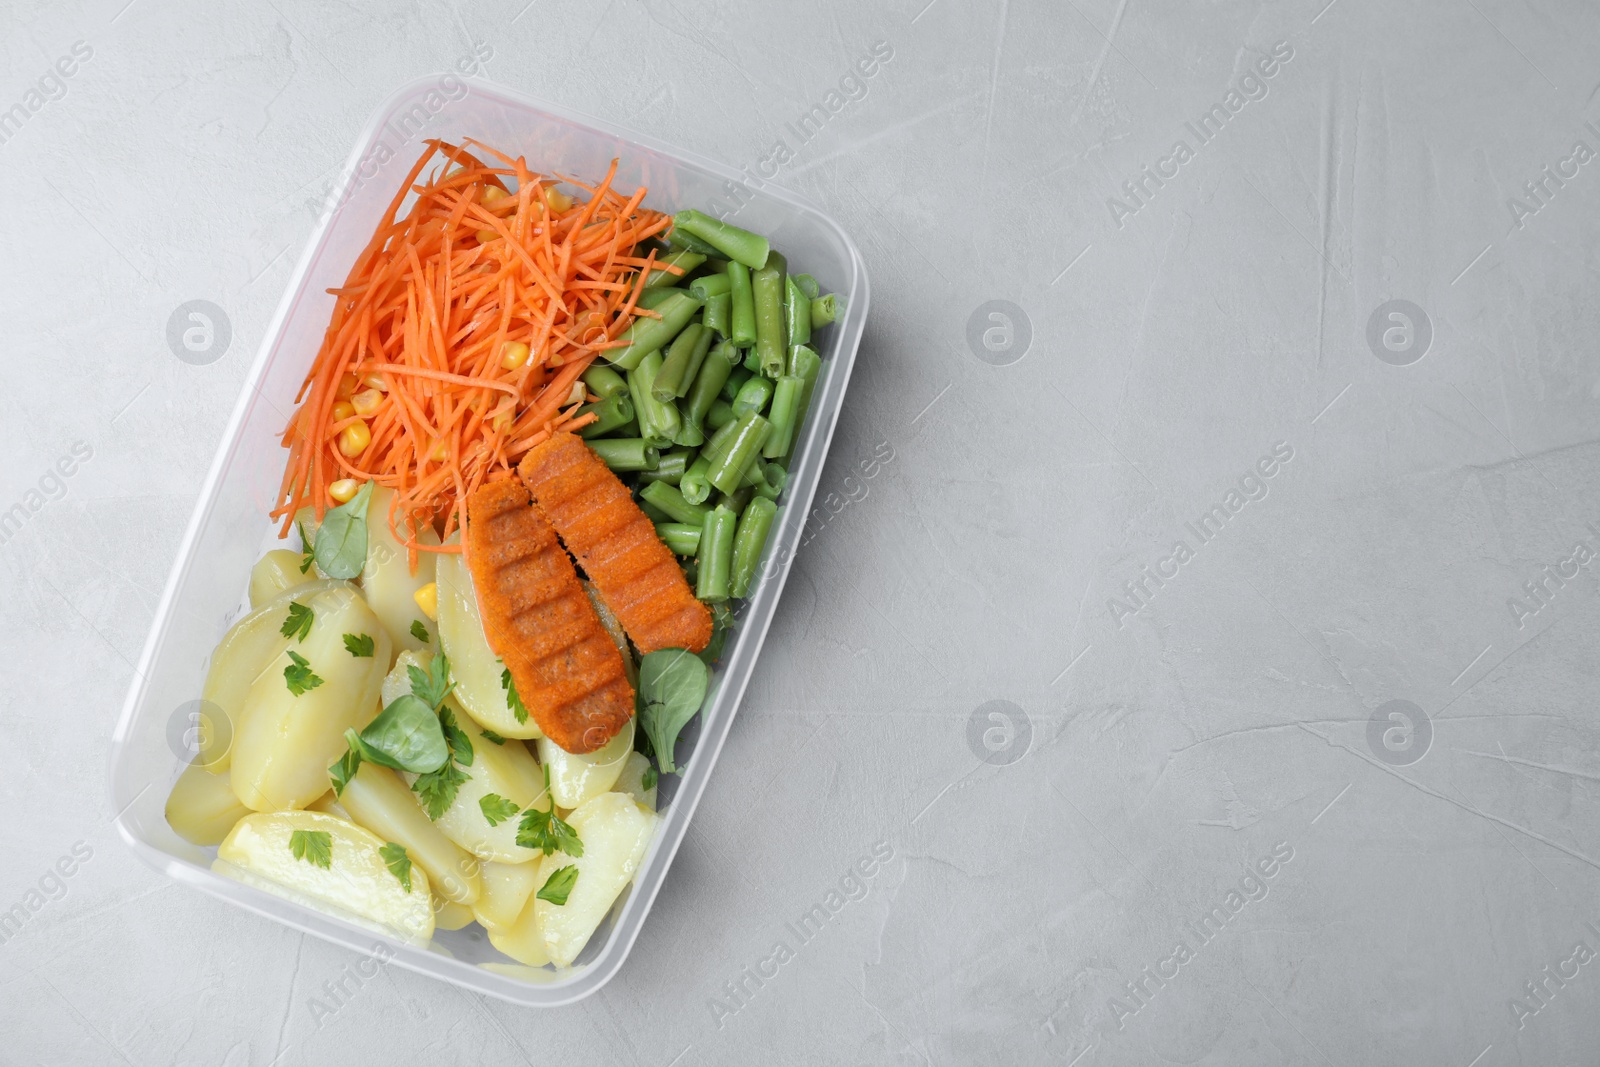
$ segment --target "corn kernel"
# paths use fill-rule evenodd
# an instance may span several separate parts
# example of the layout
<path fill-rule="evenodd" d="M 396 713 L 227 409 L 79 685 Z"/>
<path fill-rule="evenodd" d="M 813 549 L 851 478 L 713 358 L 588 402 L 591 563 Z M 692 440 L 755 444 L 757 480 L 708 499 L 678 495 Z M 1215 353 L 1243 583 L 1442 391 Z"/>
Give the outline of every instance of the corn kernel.
<path fill-rule="evenodd" d="M 365 418 L 370 416 L 377 411 L 383 399 L 383 394 L 375 389 L 368 389 L 356 394 L 351 400 L 355 412 Z"/>
<path fill-rule="evenodd" d="M 526 343 L 515 341 L 508 341 L 503 346 L 501 352 L 501 366 L 508 370 L 516 370 L 523 366 L 528 360 L 530 353 L 530 348 Z"/>
<path fill-rule="evenodd" d="M 574 202 L 572 197 L 551 187 L 544 187 L 543 192 L 543 199 L 552 212 L 563 212 L 571 208 Z"/>
<path fill-rule="evenodd" d="M 487 244 L 499 239 L 500 235 L 497 231 L 489 228 L 481 228 L 476 231 L 476 236 L 481 244 Z"/>
<path fill-rule="evenodd" d="M 383 374 L 376 372 L 372 372 L 363 376 L 361 380 L 364 384 L 383 393 L 387 393 L 389 386 Z"/>
<path fill-rule="evenodd" d="M 345 373 L 341 377 L 336 393 L 336 397 L 341 400 L 348 400 L 356 391 L 358 384 L 357 380 L 353 374 Z"/>
<path fill-rule="evenodd" d="M 509 412 L 503 412 L 493 417 L 492 424 L 494 431 L 503 435 L 509 432 L 512 428 L 514 424 L 514 416 Z"/>
<path fill-rule="evenodd" d="M 359 489 L 359 483 L 354 479 L 345 478 L 335 481 L 329 487 L 328 492 L 330 497 L 339 503 L 346 503 L 354 497 Z"/>
<path fill-rule="evenodd" d="M 417 590 L 414 594 L 414 599 L 419 609 L 431 620 L 437 620 L 437 607 L 438 591 L 436 582 L 430 582 Z"/>
<path fill-rule="evenodd" d="M 435 462 L 443 463 L 449 460 L 450 456 L 449 445 L 448 441 L 444 439 L 440 439 L 430 454 L 430 459 Z"/>
<path fill-rule="evenodd" d="M 504 190 L 496 186 L 486 186 L 482 192 L 480 198 L 481 202 L 487 205 L 492 204 L 507 197 L 508 193 Z"/>
<path fill-rule="evenodd" d="M 566 400 L 562 406 L 583 403 L 586 397 L 586 391 L 585 384 L 580 380 L 575 380 Z"/>
<path fill-rule="evenodd" d="M 334 422 L 339 422 L 350 418 L 356 414 L 353 403 L 347 400 L 339 400 L 332 406 L 331 415 Z"/>
<path fill-rule="evenodd" d="M 338 440 L 339 451 L 348 457 L 354 457 L 359 455 L 367 449 L 371 443 L 372 438 L 370 429 L 365 422 L 356 421 L 340 432 Z"/>

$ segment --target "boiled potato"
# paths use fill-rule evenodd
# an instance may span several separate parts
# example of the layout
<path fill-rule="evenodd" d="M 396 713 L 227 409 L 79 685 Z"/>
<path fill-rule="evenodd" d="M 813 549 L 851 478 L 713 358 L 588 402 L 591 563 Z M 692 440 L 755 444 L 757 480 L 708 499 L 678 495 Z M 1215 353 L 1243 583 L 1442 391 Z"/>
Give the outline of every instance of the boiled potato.
<path fill-rule="evenodd" d="M 302 904 L 329 905 L 414 943 L 427 943 L 435 925 L 427 874 L 413 864 L 409 892 L 389 869 L 379 851 L 384 842 L 365 829 L 324 813 L 309 810 L 248 814 L 237 823 L 219 848 L 214 870 Z M 290 842 L 294 830 L 328 834 L 330 842 L 328 869 L 294 855 Z"/>
<path fill-rule="evenodd" d="M 506 738 L 537 738 L 543 735 L 531 717 L 519 723 L 510 705 L 501 678 L 506 668 L 490 647 L 484 631 L 472 578 L 463 555 L 443 555 L 436 564 L 438 615 L 437 628 L 443 652 L 448 655 L 457 685 L 455 695 L 477 723 Z"/>
<path fill-rule="evenodd" d="M 520 913 L 509 925 L 487 927 L 489 941 L 498 950 L 520 963 L 533 967 L 542 967 L 551 962 L 544 935 L 539 923 L 539 914 L 534 906 L 536 902 L 530 897 Z"/>
<path fill-rule="evenodd" d="M 540 763 L 549 770 L 551 791 L 558 807 L 568 809 L 577 808 L 586 801 L 610 790 L 621 774 L 633 747 L 635 734 L 635 721 L 630 719 L 624 728 L 600 749 L 588 754 L 569 754 L 547 738 L 538 739 L 537 746 Z"/>
<path fill-rule="evenodd" d="M 436 553 L 419 552 L 416 572 L 411 569 L 407 550 L 390 531 L 388 518 L 395 491 L 376 485 L 372 492 L 367 515 L 369 547 L 361 581 L 369 605 L 385 626 L 396 649 L 419 650 L 429 645 L 411 633 L 413 622 L 420 622 L 430 634 L 435 624 L 418 606 L 414 596 L 418 590 L 435 581 Z M 424 525 L 416 538 L 423 544 L 437 545 L 440 541 L 431 526 Z M 404 520 L 397 517 L 397 527 Z"/>
<path fill-rule="evenodd" d="M 345 787 L 339 799 L 356 823 L 385 840 L 397 843 L 405 847 L 414 864 L 426 870 L 435 893 L 445 899 L 469 905 L 478 899 L 480 891 L 477 860 L 446 837 L 430 819 L 407 784 L 391 769 L 364 762 Z"/>
<path fill-rule="evenodd" d="M 331 789 L 326 793 L 308 805 L 305 810 L 314 810 L 329 814 L 349 822 L 355 821 L 339 801 L 335 793 Z"/>
<path fill-rule="evenodd" d="M 430 651 L 407 650 L 399 652 L 394 665 L 385 676 L 381 690 L 381 700 L 383 707 L 387 707 L 402 696 L 412 694 L 413 690 L 408 668 L 414 665 L 425 672 L 429 669 L 433 657 Z"/>
<path fill-rule="evenodd" d="M 165 810 L 166 819 L 179 836 L 197 846 L 215 846 L 224 839 L 237 821 L 251 812 L 237 800 L 227 777 L 210 773 L 197 762 L 189 765 L 181 774 L 170 793 Z"/>
<path fill-rule="evenodd" d="M 564 906 L 536 898 L 530 901 L 552 962 L 563 968 L 575 960 L 623 890 L 631 882 L 651 843 L 658 818 L 622 793 L 604 793 L 585 802 L 567 819 L 583 842 L 583 857 L 574 857 L 559 851 L 541 859 L 537 881 L 541 888 L 558 869 L 575 864 L 579 875 Z"/>
<path fill-rule="evenodd" d="M 483 892 L 473 909 L 473 915 L 487 930 L 507 926 L 515 922 L 538 887 L 536 880 L 540 864 L 533 862 L 510 864 L 488 862 L 483 865 L 482 880 Z"/>
<path fill-rule="evenodd" d="M 633 750 L 624 763 L 622 771 L 613 787 L 614 791 L 627 794 L 640 804 L 653 812 L 657 810 L 657 779 L 652 779 L 651 785 L 646 789 L 643 784 L 646 773 L 652 769 L 651 761 L 641 753 Z"/>
<path fill-rule="evenodd" d="M 315 617 L 308 636 L 285 648 L 251 685 L 236 731 L 231 770 L 232 789 L 245 805 L 259 811 L 303 808 L 328 790 L 328 767 L 346 751 L 345 729 L 360 729 L 377 714 L 379 694 L 392 650 L 388 635 L 356 590 L 336 587 L 313 595 L 307 602 Z M 323 683 L 296 696 L 288 687 L 285 676 L 291 651 L 304 658 Z M 344 634 L 372 635 L 375 643 L 374 657 L 353 657 L 344 646 Z"/>
<path fill-rule="evenodd" d="M 303 573 L 301 569 L 305 554 L 286 549 L 275 549 L 266 553 L 252 569 L 249 587 L 249 596 L 252 607 L 260 607 L 282 593 L 318 579 L 317 574 L 308 567 Z"/>
<path fill-rule="evenodd" d="M 435 928 L 439 930 L 452 931 L 462 929 L 474 920 L 474 911 L 466 905 L 434 896 L 432 902 L 435 918 Z"/>

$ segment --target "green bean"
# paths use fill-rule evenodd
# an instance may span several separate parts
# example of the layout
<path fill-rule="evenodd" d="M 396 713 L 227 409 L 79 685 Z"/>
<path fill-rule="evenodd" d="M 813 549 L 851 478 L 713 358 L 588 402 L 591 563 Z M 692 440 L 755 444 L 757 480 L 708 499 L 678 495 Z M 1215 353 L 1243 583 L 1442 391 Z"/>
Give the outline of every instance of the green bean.
<path fill-rule="evenodd" d="M 740 514 L 754 496 L 755 491 L 753 487 L 745 486 L 739 488 L 732 493 L 723 493 L 719 498 L 719 506 L 727 508 L 736 515 Z"/>
<path fill-rule="evenodd" d="M 682 523 L 658 523 L 655 527 L 658 537 L 676 554 L 682 556 L 695 556 L 702 533 L 701 527 Z"/>
<path fill-rule="evenodd" d="M 581 377 L 591 392 L 603 399 L 627 394 L 628 388 L 625 379 L 610 367 L 600 364 L 592 364 Z"/>
<path fill-rule="evenodd" d="M 738 597 L 747 596 L 756 573 L 778 508 L 773 501 L 758 496 L 749 502 L 739 520 L 736 532 L 730 571 L 730 595 Z"/>
<path fill-rule="evenodd" d="M 731 405 L 728 401 L 720 398 L 713 402 L 706 416 L 705 425 L 714 433 L 719 432 L 735 420 Z"/>
<path fill-rule="evenodd" d="M 710 510 L 702 526 L 697 555 L 698 572 L 696 586 L 696 596 L 704 602 L 719 602 L 728 599 L 728 586 L 733 544 L 736 530 L 736 514 L 725 507 L 719 506 Z"/>
<path fill-rule="evenodd" d="M 742 348 L 749 347 L 755 343 L 757 335 L 752 283 L 749 270 L 741 263 L 731 261 L 727 271 L 730 279 L 731 311 L 730 317 L 731 329 L 730 337 L 736 345 Z"/>
<path fill-rule="evenodd" d="M 705 433 L 702 425 L 690 422 L 680 414 L 680 427 L 673 437 L 674 444 L 692 449 L 697 448 L 705 442 Z"/>
<path fill-rule="evenodd" d="M 635 413 L 635 417 L 612 433 L 606 436 L 621 438 L 639 437 L 640 433 L 637 418 L 637 413 Z"/>
<path fill-rule="evenodd" d="M 675 226 L 668 238 L 669 245 L 676 249 L 688 250 L 708 256 L 715 254 L 719 251 L 706 241 L 690 233 Z"/>
<path fill-rule="evenodd" d="M 703 320 L 705 325 L 716 332 L 721 338 L 727 338 L 731 332 L 731 294 L 727 292 L 707 296 Z"/>
<path fill-rule="evenodd" d="M 704 301 L 717 295 L 730 294 L 732 282 L 729 272 L 725 269 L 715 274 L 706 274 L 692 280 L 687 287 L 692 294 Z"/>
<path fill-rule="evenodd" d="M 811 303 L 792 276 L 785 282 L 785 314 L 789 345 L 808 344 L 811 338 L 812 327 L 811 316 Z"/>
<path fill-rule="evenodd" d="M 651 470 L 657 467 L 659 460 L 658 450 L 648 441 L 640 438 L 626 439 L 607 438 L 588 442 L 590 447 L 611 470 L 622 472 Z"/>
<path fill-rule="evenodd" d="M 705 261 L 694 273 L 698 275 L 698 278 L 691 276 L 690 282 L 714 275 L 719 276 L 725 276 L 729 259 L 717 255 L 708 255 Z"/>
<path fill-rule="evenodd" d="M 674 287 L 659 287 L 643 290 L 637 299 L 636 306 L 649 310 L 657 310 L 664 304 L 672 300 L 678 295 L 682 295 L 683 291 Z"/>
<path fill-rule="evenodd" d="M 639 506 L 646 516 L 654 523 L 661 523 L 674 521 L 672 517 L 648 501 L 640 499 Z"/>
<path fill-rule="evenodd" d="M 662 356 L 658 351 L 649 353 L 628 374 L 630 392 L 643 437 L 659 448 L 663 448 L 671 444 L 681 425 L 681 420 L 674 404 L 656 401 L 651 390 L 662 363 Z"/>
<path fill-rule="evenodd" d="M 691 272 L 705 262 L 706 256 L 690 250 L 679 250 L 656 259 L 657 268 L 651 270 L 644 284 L 645 289 L 675 286 Z M 681 268 L 676 274 L 664 269 L 667 265 Z"/>
<path fill-rule="evenodd" d="M 667 294 L 654 308 L 662 317 L 658 318 L 637 318 L 618 338 L 628 342 L 626 347 L 610 350 L 606 354 L 612 365 L 623 370 L 633 370 L 643 358 L 672 341 L 699 311 L 702 304 L 697 298 L 678 288 L 652 290 Z"/>
<path fill-rule="evenodd" d="M 802 378 L 786 375 L 778 380 L 768 414 L 773 427 L 763 447 L 762 454 L 767 459 L 780 459 L 787 455 L 794 438 L 800 401 L 804 392 L 805 382 Z"/>
<path fill-rule="evenodd" d="M 747 352 L 742 364 L 745 369 L 752 374 L 761 374 L 761 354 L 758 347 L 752 346 Z"/>
<path fill-rule="evenodd" d="M 755 487 L 756 495 L 771 500 L 776 500 L 781 494 L 787 483 L 788 477 L 787 470 L 775 463 L 769 463 L 762 466 L 762 479 L 760 484 Z"/>
<path fill-rule="evenodd" d="M 683 475 L 678 484 L 684 499 L 691 504 L 704 504 L 709 498 L 711 489 L 707 477 L 710 467 L 710 459 L 702 455 L 693 462 Z"/>
<path fill-rule="evenodd" d="M 711 484 L 723 492 L 731 492 L 738 488 L 746 467 L 755 459 L 770 430 L 770 423 L 756 412 L 750 412 L 737 418 L 734 431 L 724 450 L 711 454 L 712 467 L 707 477 Z"/>
<path fill-rule="evenodd" d="M 741 386 L 732 403 L 733 412 L 737 418 L 751 412 L 759 413 L 766 407 L 768 400 L 772 397 L 774 389 L 772 381 L 764 377 L 752 377 Z"/>
<path fill-rule="evenodd" d="M 577 413 L 581 415 L 593 412 L 598 416 L 597 420 L 581 429 L 580 434 L 583 438 L 588 439 L 604 436 L 623 427 L 634 419 L 634 409 L 630 398 L 625 392 L 620 395 L 609 396 L 596 403 L 583 405 Z"/>
<path fill-rule="evenodd" d="M 684 497 L 678 487 L 666 482 L 658 482 L 647 483 L 640 491 L 641 499 L 653 505 L 676 521 L 696 526 L 702 525 L 710 509 L 702 505 L 690 504 Z"/>
<path fill-rule="evenodd" d="M 690 322 L 673 342 L 652 382 L 651 394 L 657 401 L 669 402 L 685 394 L 698 369 L 697 348 L 699 357 L 703 359 L 705 350 L 709 347 L 709 332 L 701 323 Z M 699 347 L 703 336 L 708 342 L 707 347 Z"/>
<path fill-rule="evenodd" d="M 688 393 L 683 413 L 685 422 L 702 428 L 713 403 L 720 397 L 721 390 L 733 368 L 717 349 L 713 349 L 701 364 Z M 721 342 L 718 346 L 719 350 L 726 342 Z"/>
<path fill-rule="evenodd" d="M 835 321 L 838 311 L 838 301 L 835 294 L 828 295 L 816 298 L 811 301 L 811 320 L 814 328 L 819 328 Z"/>
<path fill-rule="evenodd" d="M 638 478 L 641 485 L 659 481 L 677 485 L 690 464 L 691 449 L 679 448 L 666 453 L 660 453 L 658 462 L 654 468 L 641 471 Z"/>
<path fill-rule="evenodd" d="M 674 217 L 673 234 L 686 233 L 700 239 L 729 258 L 753 269 L 761 269 L 768 261 L 770 246 L 767 238 L 711 217 L 692 208 L 678 212 Z"/>
<path fill-rule="evenodd" d="M 820 292 L 819 284 L 813 276 L 808 273 L 804 273 L 792 276 L 807 299 L 814 299 L 819 296 Z"/>
<path fill-rule="evenodd" d="M 793 421 L 795 429 L 790 443 L 791 447 L 799 440 L 801 431 L 805 425 L 821 368 L 821 361 L 816 352 L 807 346 L 794 346 L 790 353 L 789 375 L 803 379 L 804 383 L 796 414 Z"/>
<path fill-rule="evenodd" d="M 731 403 L 744 383 L 750 379 L 751 373 L 741 365 L 737 363 L 730 368 L 730 373 L 721 390 L 721 395 Z"/>
<path fill-rule="evenodd" d="M 786 260 L 780 253 L 769 254 L 765 267 L 753 272 L 752 283 L 757 335 L 755 351 L 759 353 L 761 374 L 769 378 L 776 378 L 782 373 L 788 348 L 787 331 L 784 313 L 784 298 L 786 286 Z"/>

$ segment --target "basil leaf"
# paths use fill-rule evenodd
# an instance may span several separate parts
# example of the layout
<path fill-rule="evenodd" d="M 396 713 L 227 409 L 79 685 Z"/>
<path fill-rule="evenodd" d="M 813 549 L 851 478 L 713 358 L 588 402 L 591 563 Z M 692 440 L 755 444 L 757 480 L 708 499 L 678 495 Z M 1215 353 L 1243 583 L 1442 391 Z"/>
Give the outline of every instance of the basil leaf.
<path fill-rule="evenodd" d="M 368 480 L 350 501 L 328 511 L 314 538 L 314 555 L 317 566 L 331 578 L 349 580 L 358 577 L 364 569 L 368 550 L 367 511 L 374 483 Z"/>
<path fill-rule="evenodd" d="M 358 735 L 363 747 L 360 755 L 368 761 L 395 769 L 417 773 L 426 773 L 438 770 L 451 756 L 439 718 L 428 704 L 414 695 L 403 695 L 395 700 Z"/>
<path fill-rule="evenodd" d="M 682 729 L 698 712 L 705 698 L 709 682 L 709 669 L 696 655 L 683 649 L 665 649 L 648 654 L 640 660 L 638 693 L 640 723 L 649 738 L 662 771 L 675 774 L 677 769 L 673 762 L 675 744 Z"/>

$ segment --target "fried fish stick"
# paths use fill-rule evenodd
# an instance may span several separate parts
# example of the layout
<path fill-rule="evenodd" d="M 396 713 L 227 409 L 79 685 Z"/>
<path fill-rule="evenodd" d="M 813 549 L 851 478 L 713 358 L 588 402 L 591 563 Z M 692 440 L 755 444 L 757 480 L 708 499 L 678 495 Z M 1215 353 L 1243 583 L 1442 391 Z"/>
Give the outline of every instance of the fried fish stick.
<path fill-rule="evenodd" d="M 565 751 L 584 754 L 600 748 L 623 728 L 634 713 L 634 692 L 626 678 L 621 654 L 603 626 L 568 557 L 547 522 L 533 506 L 528 489 L 514 478 L 483 485 L 469 498 L 465 548 L 489 643 L 510 670 L 518 695 L 544 734 Z"/>
<path fill-rule="evenodd" d="M 583 440 L 569 433 L 557 433 L 528 452 L 518 469 L 538 508 L 585 571 L 636 646 L 645 654 L 667 648 L 704 649 L 711 639 L 712 621 L 710 610 L 694 596 L 671 550 L 662 543 L 649 519 L 634 502 L 625 486 Z"/>

